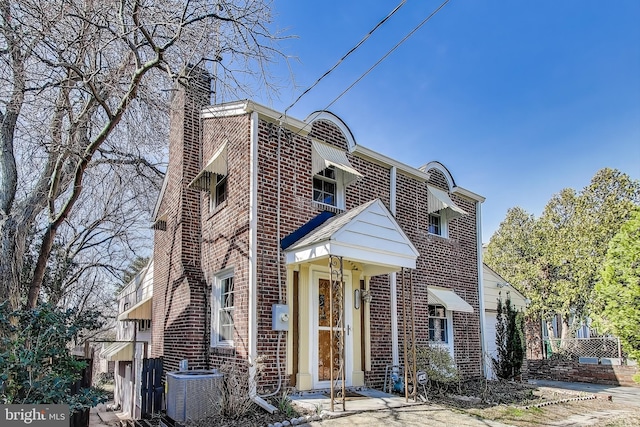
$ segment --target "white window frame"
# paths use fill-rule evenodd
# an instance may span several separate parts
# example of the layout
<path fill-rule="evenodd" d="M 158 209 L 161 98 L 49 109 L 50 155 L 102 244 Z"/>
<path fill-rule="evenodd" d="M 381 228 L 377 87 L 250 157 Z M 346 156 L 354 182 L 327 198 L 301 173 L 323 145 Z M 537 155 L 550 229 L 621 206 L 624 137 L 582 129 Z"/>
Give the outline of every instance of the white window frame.
<path fill-rule="evenodd" d="M 226 308 L 221 305 L 223 304 L 222 297 L 223 299 L 222 291 L 223 285 L 226 280 L 231 279 L 235 282 L 233 269 L 221 271 L 215 276 L 212 288 L 211 320 L 211 347 L 233 347 L 234 343 L 233 339 L 221 339 L 219 330 L 220 322 L 220 312 Z M 235 283 L 233 283 L 234 305 L 228 308 L 233 312 L 235 311 L 235 304 L 237 300 L 235 293 L 236 288 Z M 235 321 L 233 324 L 235 330 Z"/>
<path fill-rule="evenodd" d="M 211 174 L 209 193 L 209 208 L 210 212 L 214 211 L 222 204 L 228 199 L 228 175 L 221 175 L 214 173 Z M 224 200 L 218 200 L 218 193 L 217 195 L 218 185 L 223 181 L 225 186 L 224 193 L 225 195 Z"/>
<path fill-rule="evenodd" d="M 326 169 L 330 169 L 334 171 L 335 179 L 327 178 L 326 176 L 319 174 L 313 175 L 312 186 L 312 200 L 316 203 L 340 209 L 345 209 L 345 197 L 344 172 L 342 169 L 332 166 L 330 166 L 322 171 L 323 173 Z M 334 194 L 335 204 L 331 204 L 316 200 L 314 195 L 315 189 L 313 181 L 317 179 L 326 182 L 332 182 L 335 186 L 335 196 Z"/>
<path fill-rule="evenodd" d="M 141 332 L 149 331 L 151 328 L 151 320 L 149 319 L 138 320 L 138 331 Z"/>
<path fill-rule="evenodd" d="M 447 309 L 446 307 L 441 304 L 429 304 L 428 309 L 429 318 L 428 323 L 428 333 L 429 331 L 429 320 L 431 319 L 429 307 L 432 306 L 437 306 L 445 308 L 445 316 L 436 316 L 432 318 L 436 319 L 445 320 L 446 322 L 446 342 L 433 340 L 432 342 L 430 335 L 428 338 L 430 345 L 439 347 L 447 349 L 452 357 L 454 357 L 454 350 L 453 327 L 453 320 L 452 311 Z"/>
<path fill-rule="evenodd" d="M 129 302 L 125 302 L 124 301 L 122 313 L 123 312 L 127 311 L 130 307 L 130 303 Z M 128 329 L 129 327 L 129 321 L 123 321 L 123 326 L 122 324 L 123 329 Z"/>
<path fill-rule="evenodd" d="M 433 213 L 429 213 L 427 219 L 427 225 L 429 234 L 436 235 L 442 237 L 448 237 L 448 223 L 445 210 L 441 210 Z M 431 230 L 431 216 L 440 218 L 440 233 L 433 233 Z"/>

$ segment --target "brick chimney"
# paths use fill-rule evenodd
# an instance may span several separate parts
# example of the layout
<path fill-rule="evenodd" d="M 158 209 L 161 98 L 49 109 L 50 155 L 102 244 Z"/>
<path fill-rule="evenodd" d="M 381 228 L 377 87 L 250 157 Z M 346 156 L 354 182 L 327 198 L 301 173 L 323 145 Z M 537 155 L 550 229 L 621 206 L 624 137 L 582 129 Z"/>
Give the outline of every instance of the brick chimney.
<path fill-rule="evenodd" d="M 165 186 L 161 196 L 158 215 L 166 215 L 166 230 L 156 230 L 154 238 L 154 279 L 152 357 L 164 356 L 164 372 L 177 370 L 179 361 L 187 358 L 190 368 L 207 368 L 209 339 L 207 325 L 207 297 L 206 284 L 201 266 L 201 192 L 187 187 L 201 169 L 201 122 L 200 115 L 202 108 L 210 103 L 210 74 L 198 67 L 191 67 L 179 77 L 171 102 L 169 142 L 169 161 Z"/>

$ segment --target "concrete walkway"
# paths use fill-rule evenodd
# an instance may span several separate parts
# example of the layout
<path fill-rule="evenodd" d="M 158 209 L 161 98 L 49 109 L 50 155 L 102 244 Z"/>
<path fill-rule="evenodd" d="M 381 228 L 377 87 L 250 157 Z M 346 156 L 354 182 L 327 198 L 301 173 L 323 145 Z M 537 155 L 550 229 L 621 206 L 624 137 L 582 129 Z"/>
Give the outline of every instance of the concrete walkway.
<path fill-rule="evenodd" d="M 330 400 L 326 395 L 319 393 L 312 393 L 291 396 L 292 401 L 297 405 L 318 413 L 322 415 L 322 421 L 314 421 L 303 425 L 317 427 L 336 426 L 363 427 L 378 426 L 393 427 L 416 426 L 431 426 L 435 427 L 450 426 L 475 427 L 508 427 L 507 424 L 486 420 L 480 420 L 474 417 L 455 412 L 442 406 L 411 401 L 407 402 L 405 398 L 375 390 L 360 390 L 359 393 L 367 398 L 348 399 L 345 403 L 345 410 L 341 410 L 343 405 L 334 403 L 334 411 L 330 407 Z"/>
<path fill-rule="evenodd" d="M 314 427 L 339 427 L 380 426 L 389 427 L 418 426 L 433 427 L 452 426 L 475 427 L 508 427 L 509 425 L 495 421 L 478 419 L 438 405 L 406 403 L 404 398 L 373 391 L 366 391 L 362 394 L 377 393 L 381 395 L 372 394 L 370 399 L 347 401 L 345 412 L 338 408 L 333 412 L 328 411 L 329 400 L 324 395 L 309 396 L 293 399 L 296 403 L 323 413 L 323 421 L 314 421 L 307 425 Z M 625 404 L 630 410 L 585 414 L 551 424 L 555 426 L 588 426 L 599 420 L 626 413 L 640 411 L 640 387 L 629 387 L 609 386 L 585 383 L 574 383 L 536 380 L 529 383 L 540 387 L 593 394 L 608 398 L 614 402 Z"/>
<path fill-rule="evenodd" d="M 100 404 L 95 407 L 90 409 L 89 427 L 108 427 L 119 426 L 121 420 L 125 420 L 129 418 L 128 414 L 114 411 L 108 409 L 108 404 Z"/>

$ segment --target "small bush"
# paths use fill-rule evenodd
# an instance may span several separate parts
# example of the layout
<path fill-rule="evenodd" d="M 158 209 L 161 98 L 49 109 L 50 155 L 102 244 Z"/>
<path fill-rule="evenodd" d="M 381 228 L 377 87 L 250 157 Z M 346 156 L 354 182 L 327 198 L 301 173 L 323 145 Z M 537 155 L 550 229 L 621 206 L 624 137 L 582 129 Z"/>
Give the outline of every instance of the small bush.
<path fill-rule="evenodd" d="M 459 380 L 460 376 L 459 372 L 452 357 L 446 348 L 435 346 L 424 346 L 416 348 L 417 362 L 417 369 L 427 373 L 429 385 L 429 390 L 433 389 L 440 393 L 444 392 L 453 384 L 457 384 Z"/>
<path fill-rule="evenodd" d="M 237 419 L 243 416 L 252 410 L 254 405 L 250 397 L 249 368 L 247 365 L 238 363 L 226 363 L 219 368 L 219 372 L 224 374 L 224 379 L 221 383 L 222 390 L 219 391 L 220 401 L 220 414 L 226 418 L 233 419 Z"/>
<path fill-rule="evenodd" d="M 69 350 L 82 332 L 100 327 L 99 316 L 96 312 L 80 312 L 74 309 L 62 309 L 45 303 L 33 309 L 11 311 L 4 302 L 0 307 L 0 404 L 69 404 L 71 413 L 91 407 L 106 400 L 105 391 L 93 388 L 85 388 L 72 395 L 70 390 L 80 378 L 81 371 L 86 368 L 86 362 L 75 358 Z"/>

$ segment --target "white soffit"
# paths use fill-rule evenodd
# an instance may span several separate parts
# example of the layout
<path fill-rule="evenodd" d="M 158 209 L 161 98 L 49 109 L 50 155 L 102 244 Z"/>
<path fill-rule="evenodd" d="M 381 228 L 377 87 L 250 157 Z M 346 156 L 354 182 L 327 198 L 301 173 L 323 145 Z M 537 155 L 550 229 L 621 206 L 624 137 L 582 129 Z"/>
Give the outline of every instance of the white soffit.
<path fill-rule="evenodd" d="M 227 161 L 228 157 L 227 142 L 225 141 L 216 151 L 207 164 L 193 180 L 188 186 L 192 188 L 203 191 L 209 191 L 210 185 L 211 174 L 214 174 L 226 176 L 228 173 L 228 166 Z"/>
<path fill-rule="evenodd" d="M 365 271 L 375 271 L 378 275 L 400 270 L 402 267 L 415 269 L 419 253 L 398 224 L 393 216 L 379 199 L 376 199 L 330 219 L 310 233 L 289 247 L 286 252 L 287 264 L 303 263 L 325 258 L 330 255 L 341 256 L 346 259 L 364 264 Z"/>
<path fill-rule="evenodd" d="M 446 192 L 433 187 L 427 184 L 428 191 L 432 197 L 428 197 L 428 213 L 432 213 L 444 210 L 447 211 L 447 218 L 450 219 L 456 218 L 467 214 L 468 213 L 456 205 L 451 199 Z"/>
<path fill-rule="evenodd" d="M 332 146 L 313 140 L 312 145 L 313 150 L 312 155 L 312 173 L 314 176 L 330 166 L 340 169 L 345 172 L 345 177 L 344 182 L 346 186 L 353 181 L 362 178 L 362 176 L 350 163 L 347 158 L 346 153 Z"/>
<path fill-rule="evenodd" d="M 448 289 L 428 287 L 429 305 L 434 303 L 443 305 L 447 310 L 464 312 L 469 313 L 474 313 L 474 308 L 452 290 Z"/>

